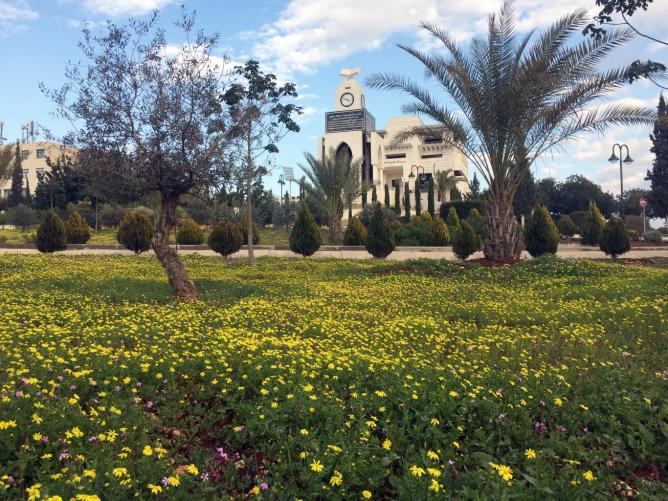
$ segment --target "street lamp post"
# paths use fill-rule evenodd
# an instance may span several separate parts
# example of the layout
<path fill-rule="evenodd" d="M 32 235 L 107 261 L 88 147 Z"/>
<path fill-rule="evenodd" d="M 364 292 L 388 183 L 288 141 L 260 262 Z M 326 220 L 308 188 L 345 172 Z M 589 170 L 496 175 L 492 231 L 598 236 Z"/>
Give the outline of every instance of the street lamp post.
<path fill-rule="evenodd" d="M 279 199 L 279 207 L 282 203 L 283 191 L 283 189 L 285 183 L 285 179 L 283 174 L 282 173 L 279 177 L 278 184 L 281 185 L 281 189 Z"/>
<path fill-rule="evenodd" d="M 626 144 L 621 144 L 615 143 L 612 148 L 612 153 L 608 160 L 612 163 L 619 161 L 620 175 L 620 216 L 623 221 L 624 219 L 624 200 L 623 177 L 623 163 L 631 163 L 634 161 L 630 156 L 629 149 Z M 622 161 L 623 151 L 624 148 L 626 148 L 626 156 Z M 616 155 L 615 150 L 618 149 L 619 153 L 619 157 Z"/>

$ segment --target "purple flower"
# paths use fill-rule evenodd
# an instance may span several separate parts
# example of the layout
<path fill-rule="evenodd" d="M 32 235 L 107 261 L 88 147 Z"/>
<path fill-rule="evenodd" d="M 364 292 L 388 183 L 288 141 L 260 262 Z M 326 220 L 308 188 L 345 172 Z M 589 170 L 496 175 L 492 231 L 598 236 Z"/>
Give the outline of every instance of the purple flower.
<path fill-rule="evenodd" d="M 23 396 L 23 392 L 19 391 L 17 391 L 14 393 L 15 397 L 19 398 Z"/>
<path fill-rule="evenodd" d="M 153 407 L 153 403 L 152 401 L 148 401 L 146 404 L 146 406 L 148 409 L 152 409 Z"/>
<path fill-rule="evenodd" d="M 534 423 L 533 428 L 536 433 L 543 434 L 547 432 L 547 428 L 545 424 L 541 422 L 538 422 Z"/>
<path fill-rule="evenodd" d="M 69 458 L 70 456 L 69 452 L 66 450 L 62 452 L 61 452 L 59 456 L 59 460 L 62 461 L 63 461 Z"/>
<path fill-rule="evenodd" d="M 228 460 L 228 456 L 223 447 L 220 447 L 216 449 L 218 458 L 222 459 L 223 460 Z"/>
<path fill-rule="evenodd" d="M 558 425 L 556 428 L 556 432 L 559 433 L 564 433 L 566 432 L 566 428 L 564 426 Z"/>
<path fill-rule="evenodd" d="M 48 443 L 49 441 L 49 440 L 48 436 L 43 436 L 40 441 L 43 443 Z"/>
<path fill-rule="evenodd" d="M 75 391 L 77 388 L 77 386 L 73 384 L 70 386 L 70 390 Z"/>
<path fill-rule="evenodd" d="M 168 477 L 163 477 L 161 481 L 162 484 L 165 485 L 170 485 L 170 481 Z"/>
<path fill-rule="evenodd" d="M 261 483 L 260 486 L 261 490 L 267 490 L 269 487 L 267 483 L 265 482 Z"/>
<path fill-rule="evenodd" d="M 89 442 L 97 442 L 98 438 L 96 435 L 94 435 L 89 438 Z"/>

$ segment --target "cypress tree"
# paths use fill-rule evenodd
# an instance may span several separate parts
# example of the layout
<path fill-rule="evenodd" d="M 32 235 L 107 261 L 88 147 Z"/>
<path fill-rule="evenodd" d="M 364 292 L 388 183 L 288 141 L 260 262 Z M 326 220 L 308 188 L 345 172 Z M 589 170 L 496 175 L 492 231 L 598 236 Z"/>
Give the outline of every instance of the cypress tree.
<path fill-rule="evenodd" d="M 401 213 L 400 196 L 400 188 L 398 184 L 395 184 L 394 189 L 394 211 L 397 215 Z"/>
<path fill-rule="evenodd" d="M 367 234 L 367 230 L 357 217 L 352 217 L 349 221 L 344 237 L 344 244 L 354 246 L 360 246 L 365 244 Z"/>
<path fill-rule="evenodd" d="M 372 188 L 372 203 L 375 205 L 377 201 L 377 193 L 375 183 Z"/>
<path fill-rule="evenodd" d="M 525 235 L 525 242 L 526 248 L 532 257 L 538 257 L 544 254 L 556 254 L 559 241 L 559 232 L 548 211 L 544 206 L 536 206 L 526 222 Z"/>
<path fill-rule="evenodd" d="M 410 223 L 410 212 L 411 208 L 410 199 L 410 193 L 409 184 L 405 182 L 404 199 L 405 221 L 406 224 Z"/>
<path fill-rule="evenodd" d="M 222 221 L 213 228 L 208 238 L 208 245 L 213 251 L 226 257 L 240 250 L 243 240 L 242 232 L 239 226 L 232 222 Z"/>
<path fill-rule="evenodd" d="M 611 255 L 614 260 L 620 255 L 630 251 L 630 240 L 628 231 L 625 227 L 624 223 L 620 218 L 612 216 L 603 229 L 599 247 L 607 255 Z"/>
<path fill-rule="evenodd" d="M 458 258 L 462 260 L 466 260 L 473 253 L 480 249 L 481 245 L 480 238 L 468 222 L 465 219 L 461 224 L 460 228 L 457 233 L 453 243 L 453 251 Z"/>
<path fill-rule="evenodd" d="M 318 226 L 312 214 L 305 203 L 302 203 L 295 222 L 289 237 L 289 244 L 292 251 L 305 257 L 310 256 L 318 250 L 321 244 L 322 237 Z"/>
<path fill-rule="evenodd" d="M 601 213 L 596 204 L 593 200 L 590 200 L 585 216 L 585 220 L 581 229 L 581 243 L 584 245 L 597 245 L 600 243 L 603 229 L 605 225 L 605 221 Z"/>
<path fill-rule="evenodd" d="M 36 245 L 38 250 L 43 253 L 52 253 L 56 251 L 65 250 L 67 247 L 67 240 L 65 226 L 63 222 L 56 212 L 49 210 L 37 231 Z"/>
<path fill-rule="evenodd" d="M 153 233 L 153 224 L 149 218 L 145 213 L 137 211 L 129 211 L 120 222 L 116 237 L 117 241 L 126 248 L 137 254 L 150 250 Z"/>
<path fill-rule="evenodd" d="M 435 216 L 435 188 L 434 183 L 433 176 L 429 176 L 428 193 L 428 211 L 432 218 L 432 220 Z"/>
<path fill-rule="evenodd" d="M 652 170 L 647 172 L 646 180 L 651 181 L 651 190 L 649 196 L 649 201 L 655 215 L 659 217 L 668 218 L 668 109 L 662 94 L 659 101 L 657 121 L 655 121 L 653 133 L 650 137 L 653 145 L 650 150 L 655 155 Z"/>
<path fill-rule="evenodd" d="M 460 229 L 461 225 L 460 220 L 456 211 L 454 207 L 450 207 L 446 221 L 449 231 L 451 238 L 455 237 Z"/>
<path fill-rule="evenodd" d="M 367 231 L 366 246 L 367 251 L 376 258 L 385 258 L 395 249 L 396 245 L 393 232 L 380 204 L 376 203 L 369 222 L 369 226 Z"/>
<path fill-rule="evenodd" d="M 384 186 L 384 203 L 385 207 L 389 209 L 391 208 L 390 203 L 390 198 L 389 187 L 386 183 Z"/>
<path fill-rule="evenodd" d="M 88 225 L 81 215 L 77 212 L 72 212 L 65 223 L 65 227 L 67 239 L 67 242 L 73 244 L 85 244 L 90 238 L 90 229 Z"/>
<path fill-rule="evenodd" d="M 14 163 L 12 173 L 12 178 L 11 189 L 8 200 L 8 206 L 13 207 L 23 203 L 23 174 L 21 156 L 19 143 L 17 139 L 16 145 Z"/>
<path fill-rule="evenodd" d="M 415 186 L 415 204 L 416 216 L 418 216 L 419 217 L 422 211 L 421 208 L 421 192 L 419 184 L 419 179 L 416 179 Z"/>

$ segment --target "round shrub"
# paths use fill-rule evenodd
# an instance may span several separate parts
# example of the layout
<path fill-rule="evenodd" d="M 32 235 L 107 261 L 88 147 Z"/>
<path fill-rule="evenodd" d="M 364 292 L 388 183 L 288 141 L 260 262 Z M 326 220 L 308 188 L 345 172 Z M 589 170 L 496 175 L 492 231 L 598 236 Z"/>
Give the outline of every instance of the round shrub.
<path fill-rule="evenodd" d="M 556 254 L 559 241 L 559 232 L 548 211 L 544 206 L 539 206 L 534 208 L 526 223 L 524 233 L 525 245 L 527 250 L 532 257 L 538 257 L 544 254 Z"/>
<path fill-rule="evenodd" d="M 364 245 L 367 235 L 367 230 L 357 217 L 353 217 L 349 222 L 344 235 L 344 244 L 352 246 L 360 246 Z"/>
<path fill-rule="evenodd" d="M 557 224 L 558 229 L 560 234 L 564 236 L 571 237 L 575 235 L 578 231 L 578 228 L 573 221 L 568 215 L 563 215 L 559 220 Z"/>
<path fill-rule="evenodd" d="M 226 257 L 237 252 L 241 248 L 243 240 L 241 230 L 238 225 L 232 222 L 222 221 L 217 225 L 215 226 L 209 235 L 207 243 L 212 250 Z"/>
<path fill-rule="evenodd" d="M 176 237 L 177 243 L 181 245 L 201 245 L 204 241 L 204 233 L 198 223 L 196 223 L 192 218 L 186 218 L 180 222 Z"/>
<path fill-rule="evenodd" d="M 27 205 L 23 204 L 18 205 L 10 208 L 7 211 L 6 219 L 8 224 L 18 227 L 24 231 L 38 221 L 38 215 L 36 211 Z"/>
<path fill-rule="evenodd" d="M 606 223 L 600 211 L 594 201 L 590 201 L 585 215 L 585 219 L 581 229 L 581 243 L 584 245 L 598 245 L 601 240 L 603 229 Z"/>
<path fill-rule="evenodd" d="M 44 219 L 38 228 L 37 232 L 36 245 L 38 250 L 43 253 L 52 253 L 56 251 L 65 250 L 67 247 L 67 240 L 65 226 L 62 220 L 55 211 L 48 210 Z"/>
<path fill-rule="evenodd" d="M 431 245 L 438 246 L 444 246 L 448 244 L 450 239 L 447 225 L 443 221 L 441 218 L 430 223 L 430 237 Z"/>
<path fill-rule="evenodd" d="M 366 248 L 369 253 L 376 258 L 385 258 L 395 249 L 396 245 L 393 232 L 382 208 L 380 204 L 376 204 L 369 223 L 366 244 Z"/>
<path fill-rule="evenodd" d="M 616 217 L 611 217 L 603 229 L 599 247 L 607 255 L 611 255 L 613 259 L 620 255 L 630 251 L 630 238 L 622 220 Z"/>
<path fill-rule="evenodd" d="M 461 224 L 460 228 L 453 243 L 453 251 L 458 258 L 465 261 L 470 255 L 479 250 L 481 246 L 481 242 L 480 238 L 469 223 L 465 220 Z"/>
<path fill-rule="evenodd" d="M 305 203 L 302 203 L 289 237 L 289 246 L 292 251 L 305 257 L 310 256 L 318 250 L 322 241 L 320 230 L 312 214 Z"/>
<path fill-rule="evenodd" d="M 243 240 L 243 245 L 248 245 L 248 219 L 245 212 L 241 216 L 239 225 Z M 259 230 L 254 221 L 252 227 L 253 241 L 253 245 L 257 245 L 260 241 L 260 237 Z"/>
<path fill-rule="evenodd" d="M 85 244 L 90 238 L 90 229 L 88 225 L 81 215 L 77 212 L 71 212 L 65 224 L 67 242 L 71 244 Z"/>
<path fill-rule="evenodd" d="M 126 248 L 137 254 L 144 252 L 150 249 L 153 232 L 153 225 L 151 221 L 144 211 L 129 211 L 120 222 L 116 237 L 118 242 Z"/>

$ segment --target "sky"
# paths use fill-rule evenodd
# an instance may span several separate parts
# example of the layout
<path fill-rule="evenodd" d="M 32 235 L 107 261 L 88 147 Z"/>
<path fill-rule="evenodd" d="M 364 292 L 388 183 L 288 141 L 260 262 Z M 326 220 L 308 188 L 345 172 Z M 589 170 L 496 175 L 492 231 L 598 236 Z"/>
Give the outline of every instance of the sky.
<path fill-rule="evenodd" d="M 57 134 L 65 134 L 68 126 L 53 115 L 54 106 L 39 90 L 40 81 L 52 89 L 64 84 L 64 70 L 67 62 L 82 59 L 76 43 L 81 39 L 81 28 L 86 24 L 93 30 L 103 30 L 107 18 L 121 24 L 132 16 L 144 16 L 159 8 L 161 24 L 167 28 L 168 43 L 176 45 L 183 43 L 172 26 L 179 15 L 181 6 L 197 12 L 197 25 L 205 31 L 221 33 L 219 54 L 240 63 L 252 58 L 259 60 L 266 70 L 276 73 L 282 81 L 296 82 L 304 113 L 299 119 L 301 132 L 286 137 L 280 144 L 274 165 L 298 167 L 305 151 L 315 153 L 316 138 L 324 133 L 324 113 L 334 108 L 334 92 L 341 79 L 338 74 L 341 68 L 362 67 L 360 80 L 374 72 L 392 71 L 402 73 L 422 82 L 423 74 L 420 64 L 398 48 L 398 43 L 434 50 L 438 50 L 419 28 L 420 20 L 436 22 L 450 31 L 458 40 L 465 42 L 486 29 L 486 17 L 501 6 L 500 0 L 349 0 L 134 0 L 0 0 L 0 119 L 3 123 L 6 142 L 20 138 L 22 124 L 32 120 Z M 551 176 L 562 180 L 573 174 L 584 174 L 614 194 L 619 194 L 619 165 L 607 163 L 614 142 L 627 143 L 635 163 L 624 165 L 624 188 L 649 187 L 644 177 L 652 162 L 649 137 L 651 126 L 612 129 L 604 135 L 588 135 L 568 144 L 567 149 L 544 156 L 534 167 L 537 179 Z M 563 14 L 580 7 L 595 12 L 595 0 L 516 0 L 520 29 L 542 28 Z M 633 42 L 619 50 L 608 60 L 610 64 L 626 64 L 638 58 L 668 62 L 668 47 L 637 37 Z M 366 89 L 366 107 L 374 114 L 379 128 L 390 118 L 401 114 L 401 105 L 410 101 L 406 96 Z M 638 82 L 621 89 L 605 101 L 654 107 L 658 104 L 659 88 L 648 82 Z M 662 26 L 668 16 L 668 0 L 656 0 L 647 13 L 638 13 L 632 19 L 639 29 L 659 37 L 668 36 Z M 274 169 L 265 182 L 275 190 L 280 169 Z"/>

